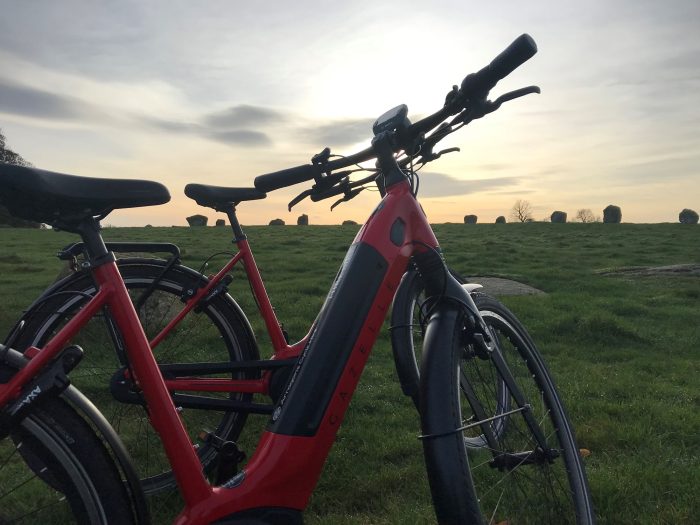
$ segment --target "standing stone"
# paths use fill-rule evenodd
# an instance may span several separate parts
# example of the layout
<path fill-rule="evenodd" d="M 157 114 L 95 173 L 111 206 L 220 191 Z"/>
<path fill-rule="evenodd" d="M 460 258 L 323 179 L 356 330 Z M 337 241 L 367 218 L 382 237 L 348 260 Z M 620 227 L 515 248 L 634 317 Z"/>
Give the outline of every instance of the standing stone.
<path fill-rule="evenodd" d="M 567 221 L 567 213 L 562 211 L 555 211 L 551 214 L 550 219 L 552 223 L 566 223 Z"/>
<path fill-rule="evenodd" d="M 205 216 L 197 214 L 186 218 L 188 225 L 192 227 L 207 226 L 208 218 Z"/>
<path fill-rule="evenodd" d="M 303 214 L 297 218 L 297 225 L 301 225 L 305 226 L 309 224 L 309 219 L 307 214 Z"/>
<path fill-rule="evenodd" d="M 269 225 L 274 226 L 284 226 L 285 224 L 285 223 L 282 219 L 276 218 L 278 219 L 274 219 L 269 222 Z"/>
<path fill-rule="evenodd" d="M 679 214 L 679 222 L 683 224 L 698 224 L 699 220 L 699 216 L 698 213 L 691 209 L 683 209 Z"/>
<path fill-rule="evenodd" d="M 225 220 L 223 219 L 217 219 L 215 224 L 216 224 L 217 227 L 222 227 L 226 225 Z"/>
<path fill-rule="evenodd" d="M 506 223 L 506 218 L 503 216 L 498 216 L 495 221 L 496 224 Z"/>
<path fill-rule="evenodd" d="M 611 204 L 606 207 L 603 211 L 603 223 L 621 223 L 621 211 L 620 207 Z"/>
<path fill-rule="evenodd" d="M 478 219 L 479 218 L 475 215 L 465 215 L 464 218 L 464 223 L 467 224 L 476 224 Z"/>

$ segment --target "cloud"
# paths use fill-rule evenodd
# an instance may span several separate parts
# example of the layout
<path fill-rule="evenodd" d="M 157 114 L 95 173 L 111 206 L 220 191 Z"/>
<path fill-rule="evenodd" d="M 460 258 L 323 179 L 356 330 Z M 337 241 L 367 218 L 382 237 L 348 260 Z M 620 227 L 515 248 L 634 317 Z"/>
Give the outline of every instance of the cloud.
<path fill-rule="evenodd" d="M 250 130 L 231 130 L 227 131 L 211 131 L 204 134 L 214 140 L 230 145 L 259 146 L 271 145 L 272 142 L 268 135 L 262 132 Z"/>
<path fill-rule="evenodd" d="M 153 127 L 163 131 L 177 133 L 187 133 L 198 134 L 202 132 L 202 126 L 196 123 L 175 121 L 168 120 L 146 116 L 137 118 L 141 123 L 151 127 Z"/>
<path fill-rule="evenodd" d="M 369 140 L 372 135 L 372 126 L 374 119 L 361 118 L 363 119 L 351 119 L 339 120 L 326 124 L 315 126 L 307 126 L 299 131 L 308 139 L 307 142 L 327 145 L 333 148 L 338 146 L 342 146 L 354 144 L 363 140 Z"/>
<path fill-rule="evenodd" d="M 17 115 L 50 119 L 65 120 L 78 120 L 94 115 L 95 111 L 87 104 L 76 98 L 57 94 L 13 83 L 6 80 L 0 79 L 0 111 Z"/>
<path fill-rule="evenodd" d="M 253 146 L 265 146 L 273 144 L 270 137 L 263 132 L 251 129 L 227 129 L 226 123 L 236 121 L 239 125 L 264 122 L 279 118 L 276 112 L 264 108 L 242 105 L 218 114 L 211 114 L 201 118 L 201 123 L 171 120 L 141 115 L 132 117 L 138 123 L 170 133 L 183 133 L 195 135 L 229 145 Z M 89 104 L 74 97 L 54 93 L 12 83 L 0 78 L 0 112 L 45 119 L 66 121 L 89 120 L 93 121 L 97 118 L 103 122 L 115 124 L 108 116 Z"/>
<path fill-rule="evenodd" d="M 171 133 L 185 133 L 197 135 L 223 143 L 251 146 L 264 146 L 273 144 L 269 134 L 259 129 L 269 124 L 281 124 L 299 121 L 300 117 L 267 107 L 239 104 L 221 111 L 206 114 L 189 122 L 170 120 L 153 117 L 141 117 L 140 121 L 149 126 Z M 287 125 L 283 131 L 305 143 L 311 143 L 315 145 L 327 145 L 333 148 L 350 145 L 371 137 L 372 119 L 345 119 L 322 124 L 307 121 L 301 128 Z M 492 164 L 484 168 L 488 170 L 505 169 L 505 166 Z"/>
<path fill-rule="evenodd" d="M 230 127 L 225 125 L 229 119 L 222 119 L 212 122 L 212 115 L 222 116 L 226 114 L 230 115 L 234 113 L 228 111 L 219 113 L 207 115 L 201 118 L 199 122 L 188 122 L 150 117 L 139 117 L 140 122 L 146 125 L 168 133 L 182 133 L 201 137 L 232 146 L 271 146 L 273 142 L 267 134 L 258 130 L 241 127 Z M 238 113 L 245 116 L 236 123 L 240 125 L 249 124 L 253 115 L 267 115 L 263 118 L 272 118 L 273 110 L 268 111 L 263 108 L 254 108 L 250 106 L 237 106 L 246 109 Z"/>
<path fill-rule="evenodd" d="M 282 121 L 286 119 L 285 115 L 280 112 L 269 108 L 250 105 L 243 104 L 229 107 L 228 109 L 206 115 L 203 120 L 204 124 L 215 128 L 232 129 L 237 129 L 253 125 L 257 126 Z"/>
<path fill-rule="evenodd" d="M 503 188 L 511 188 L 520 182 L 520 179 L 516 177 L 502 177 L 487 179 L 465 180 L 458 179 L 445 174 L 438 173 L 420 172 L 420 182 L 419 196 L 429 198 L 444 197 L 496 190 Z"/>

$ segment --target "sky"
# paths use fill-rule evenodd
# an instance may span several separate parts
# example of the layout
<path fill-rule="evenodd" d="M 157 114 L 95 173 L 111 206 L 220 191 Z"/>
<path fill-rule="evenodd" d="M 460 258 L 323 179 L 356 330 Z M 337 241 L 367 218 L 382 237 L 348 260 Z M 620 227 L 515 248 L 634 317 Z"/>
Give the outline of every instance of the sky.
<path fill-rule="evenodd" d="M 0 125 L 8 146 L 39 168 L 84 176 L 152 179 L 166 184 L 173 198 L 168 205 L 113 212 L 104 222 L 116 226 L 185 225 L 188 214 L 203 213 L 211 223 L 222 216 L 187 199 L 182 190 L 188 182 L 249 188 L 258 174 L 303 164 L 328 145 L 334 153 L 349 154 L 369 146 L 372 120 L 397 104 L 407 104 L 412 121 L 440 109 L 445 94 L 467 74 L 483 67 L 518 35 L 528 32 L 538 44 L 539 53 L 492 90 L 492 97 L 534 83 L 543 93 L 519 99 L 452 135 L 443 144 L 462 148 L 422 169 L 419 198 L 432 223 L 459 222 L 472 213 L 488 224 L 500 215 L 508 216 L 516 199 L 529 200 L 537 220 L 548 218 L 553 210 L 567 211 L 570 220 L 583 207 L 600 216 L 608 203 L 622 207 L 622 222 L 676 222 L 682 208 L 700 209 L 700 3 L 696 0 L 627 0 L 474 2 L 469 0 L 323 2 L 306 0 L 265 2 L 153 0 L 88 1 L 72 0 L 0 0 Z M 299 214 L 307 213 L 311 224 L 338 224 L 347 219 L 363 222 L 379 196 L 369 191 L 329 212 L 331 201 L 303 202 L 288 213 L 287 202 L 310 185 L 302 184 L 270 193 L 266 199 L 239 205 L 242 224 L 266 224 L 275 217 L 294 225 Z"/>

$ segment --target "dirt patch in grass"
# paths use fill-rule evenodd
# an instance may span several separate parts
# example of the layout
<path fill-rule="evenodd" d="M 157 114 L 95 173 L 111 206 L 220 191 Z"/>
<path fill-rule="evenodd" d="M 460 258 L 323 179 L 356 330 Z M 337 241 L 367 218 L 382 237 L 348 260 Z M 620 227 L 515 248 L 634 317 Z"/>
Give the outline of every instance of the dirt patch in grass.
<path fill-rule="evenodd" d="M 511 280 L 501 278 L 476 276 L 467 278 L 467 282 L 482 284 L 484 292 L 494 296 L 517 295 L 532 295 L 545 294 L 545 292 L 526 284 Z"/>
<path fill-rule="evenodd" d="M 691 276 L 700 277 L 700 264 L 678 264 L 674 265 L 651 267 L 625 267 L 599 270 L 595 273 L 602 275 L 614 275 L 634 277 L 657 276 L 672 276 L 687 277 Z"/>

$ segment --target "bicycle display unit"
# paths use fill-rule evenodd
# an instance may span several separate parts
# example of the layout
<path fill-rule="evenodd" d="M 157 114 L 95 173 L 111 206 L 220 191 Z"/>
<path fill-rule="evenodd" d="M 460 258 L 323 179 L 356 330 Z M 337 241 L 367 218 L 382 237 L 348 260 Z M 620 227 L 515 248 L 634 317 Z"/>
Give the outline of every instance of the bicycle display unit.
<path fill-rule="evenodd" d="M 376 338 L 391 311 L 393 352 L 403 392 L 413 399 L 420 415 L 420 437 L 438 523 L 594 523 L 586 476 L 573 431 L 548 370 L 527 332 L 507 308 L 454 276 L 443 261 L 438 242 L 417 199 L 419 168 L 453 149 L 434 152 L 435 145 L 457 129 L 498 109 L 503 103 L 540 90 L 532 85 L 488 101 L 489 89 L 536 53 L 535 41 L 523 34 L 485 68 L 468 76 L 448 93 L 442 110 L 411 124 L 404 104 L 377 118 L 371 148 L 346 157 L 332 156 L 326 148 L 308 164 L 256 177 L 254 189 L 188 184 L 185 192 L 191 199 L 228 215 L 238 252 L 211 278 L 180 264 L 178 247 L 165 243 L 104 243 L 98 222 L 114 209 L 163 204 L 171 198 L 166 188 L 157 182 L 85 178 L 0 163 L 0 200 L 13 214 L 78 234 L 83 241 L 64 248 L 59 257 L 72 262 L 76 271 L 51 287 L 31 305 L 0 346 L 0 522 L 148 523 L 145 495 L 177 486 L 185 505 L 175 524 L 300 523 Z M 370 185 L 378 186 L 382 199 L 353 241 L 321 309 L 305 337 L 291 344 L 275 313 L 235 210 L 241 203 L 265 198 L 267 192 L 312 180 L 314 185 L 290 202 L 290 208 L 307 197 L 314 201 L 339 197 L 333 206 L 353 198 Z M 243 267 L 272 346 L 273 356 L 262 360 L 248 318 L 227 290 L 235 266 Z M 70 385 L 70 378 L 89 360 L 98 340 L 84 335 L 91 323 L 102 328 L 110 355 L 118 364 L 103 364 L 109 378 L 86 396 Z M 270 414 L 251 459 L 239 469 L 243 457 L 236 443 L 249 413 Z M 119 434 L 137 419 L 113 417 L 128 407 L 147 418 L 160 443 L 151 446 L 140 427 L 123 442 Z M 114 252 L 168 252 L 170 258 L 115 257 Z M 148 455 L 157 446 L 163 456 L 151 470 Z M 106 410 L 99 398 L 104 395 L 117 408 Z M 361 170 L 370 173 L 357 181 L 350 178 Z M 109 422 L 88 398 L 110 416 Z M 373 169 L 360 165 L 376 159 Z"/>

